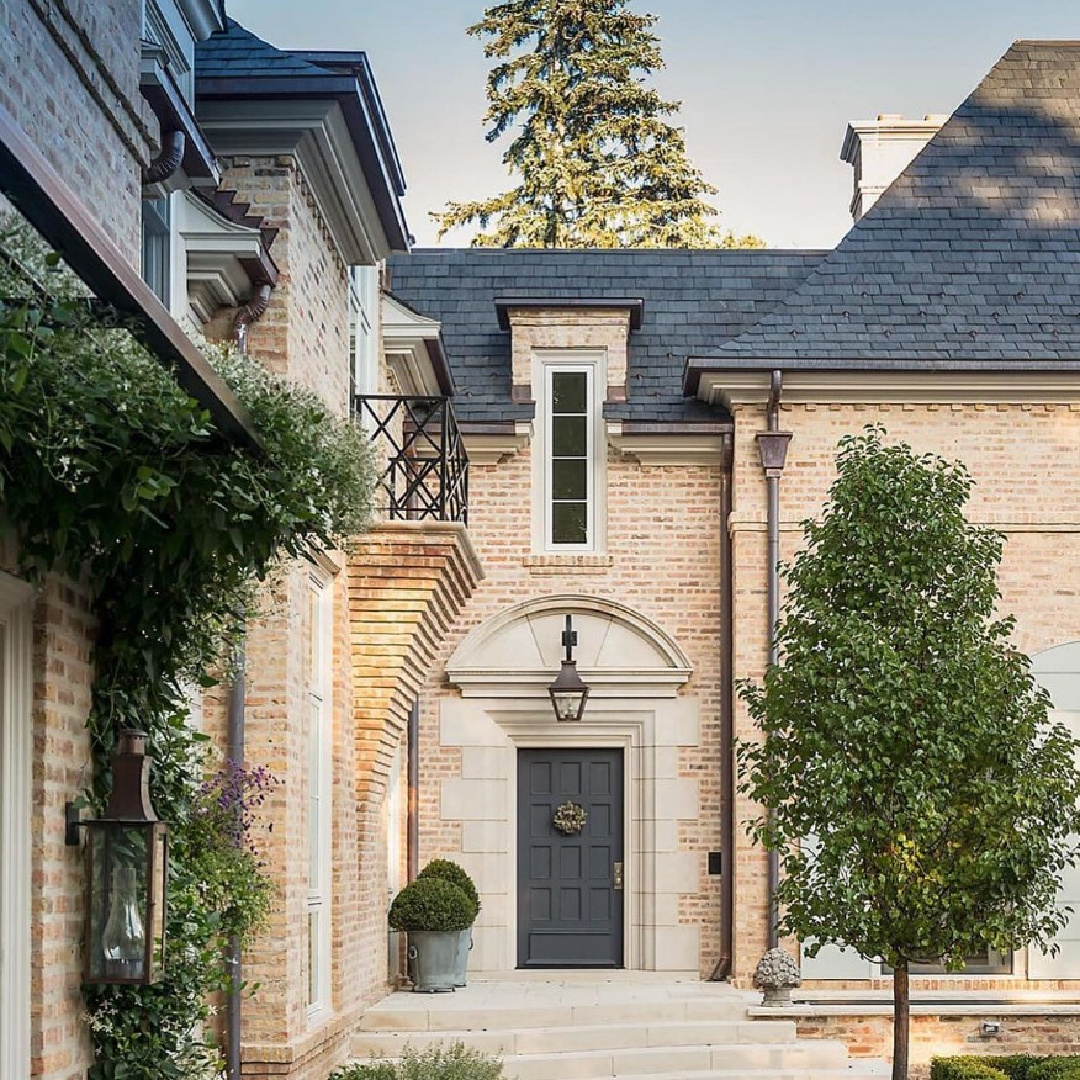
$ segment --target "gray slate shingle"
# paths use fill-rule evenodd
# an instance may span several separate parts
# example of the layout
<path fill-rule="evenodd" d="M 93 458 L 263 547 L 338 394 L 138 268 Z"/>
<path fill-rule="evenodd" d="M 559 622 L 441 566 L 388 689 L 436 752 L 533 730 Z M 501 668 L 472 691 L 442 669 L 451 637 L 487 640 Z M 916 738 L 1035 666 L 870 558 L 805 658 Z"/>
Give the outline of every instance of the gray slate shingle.
<path fill-rule="evenodd" d="M 718 358 L 777 359 L 830 362 L 911 359 L 951 360 L 1064 359 L 1080 357 L 1080 43 L 1016 42 L 908 168 L 836 248 L 778 308 L 743 335 L 712 353 Z"/>
<path fill-rule="evenodd" d="M 494 300 L 500 296 L 551 298 L 643 298 L 646 306 L 642 328 L 630 334 L 628 404 L 608 408 L 610 418 L 649 421 L 717 420 L 716 412 L 682 396 L 682 372 L 687 355 L 713 349 L 736 336 L 781 302 L 824 257 L 823 251 L 747 251 L 463 249 L 421 249 L 390 258 L 391 292 L 414 309 L 441 322 L 445 347 L 458 389 L 454 406 L 464 422 L 490 422 L 530 418 L 533 408 L 511 402 L 510 335 L 498 329 Z"/>
<path fill-rule="evenodd" d="M 325 77 L 327 73 L 325 69 L 275 47 L 260 38 L 229 17 L 224 32 L 217 33 L 196 45 L 196 76 L 200 79 L 225 77 L 240 78 L 279 76 L 302 76 Z"/>

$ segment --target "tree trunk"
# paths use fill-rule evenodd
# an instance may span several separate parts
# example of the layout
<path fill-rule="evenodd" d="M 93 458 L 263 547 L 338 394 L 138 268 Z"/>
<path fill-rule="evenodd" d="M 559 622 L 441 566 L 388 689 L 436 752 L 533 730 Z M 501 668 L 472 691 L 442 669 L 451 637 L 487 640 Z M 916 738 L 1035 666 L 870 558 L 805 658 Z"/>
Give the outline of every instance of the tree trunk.
<path fill-rule="evenodd" d="M 904 961 L 895 966 L 893 975 L 894 1007 L 894 1026 L 892 1080 L 908 1080 L 909 1041 L 910 1029 L 910 993 L 908 963 Z"/>

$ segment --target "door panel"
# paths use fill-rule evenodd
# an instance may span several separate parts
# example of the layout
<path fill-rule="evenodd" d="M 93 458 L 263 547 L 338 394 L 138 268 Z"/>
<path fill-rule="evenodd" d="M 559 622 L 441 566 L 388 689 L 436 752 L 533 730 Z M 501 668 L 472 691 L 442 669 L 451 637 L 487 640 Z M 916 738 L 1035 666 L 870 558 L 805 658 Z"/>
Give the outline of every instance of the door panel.
<path fill-rule="evenodd" d="M 524 749 L 519 751 L 518 788 L 518 896 L 518 959 L 520 967 L 621 967 L 623 962 L 623 892 L 615 888 L 615 863 L 623 861 L 623 751 L 607 749 Z M 588 818 L 580 835 L 565 836 L 552 825 L 555 810 L 567 801 L 583 806 Z"/>

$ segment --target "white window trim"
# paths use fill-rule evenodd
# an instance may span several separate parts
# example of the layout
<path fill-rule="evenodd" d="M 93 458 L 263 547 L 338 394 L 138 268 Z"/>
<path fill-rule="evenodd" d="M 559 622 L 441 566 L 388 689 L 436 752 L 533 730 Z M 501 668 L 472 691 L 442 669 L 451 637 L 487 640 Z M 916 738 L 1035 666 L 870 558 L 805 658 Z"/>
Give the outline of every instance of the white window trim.
<path fill-rule="evenodd" d="M 0 896 L 0 1075 L 7 1080 L 26 1080 L 30 1075 L 31 1037 L 30 987 L 31 868 L 32 784 L 32 613 L 33 591 L 28 584 L 0 573 L 0 620 L 3 654 L 0 658 L 0 764 L 0 844 L 4 853 L 4 873 Z"/>
<path fill-rule="evenodd" d="M 332 966 L 331 943 L 332 902 L 331 889 L 332 845 L 332 788 L 331 781 L 333 733 L 333 606 L 332 581 L 320 573 L 313 573 L 308 576 L 307 588 L 315 592 L 314 625 L 309 627 L 313 645 L 311 672 L 314 681 L 305 691 L 319 698 L 318 718 L 308 731 L 308 780 L 310 784 L 311 741 L 317 754 L 319 820 L 316 825 L 316 870 L 318 879 L 312 889 L 310 879 L 306 902 L 306 914 L 318 913 L 318 934 L 311 953 L 315 971 L 308 976 L 314 987 L 314 1000 L 308 1003 L 309 1024 L 321 1023 L 332 1010 Z M 310 922 L 305 918 L 305 936 Z"/>
<path fill-rule="evenodd" d="M 533 443 L 532 526 L 532 549 L 534 553 L 557 555 L 597 554 L 606 551 L 606 437 L 603 409 L 607 388 L 607 350 L 562 349 L 558 350 L 535 350 L 532 359 L 532 381 L 534 398 L 537 402 L 538 436 Z M 556 371 L 584 371 L 588 373 L 591 408 L 588 424 L 589 459 L 589 544 L 577 545 L 552 543 L 551 486 L 551 372 Z"/>

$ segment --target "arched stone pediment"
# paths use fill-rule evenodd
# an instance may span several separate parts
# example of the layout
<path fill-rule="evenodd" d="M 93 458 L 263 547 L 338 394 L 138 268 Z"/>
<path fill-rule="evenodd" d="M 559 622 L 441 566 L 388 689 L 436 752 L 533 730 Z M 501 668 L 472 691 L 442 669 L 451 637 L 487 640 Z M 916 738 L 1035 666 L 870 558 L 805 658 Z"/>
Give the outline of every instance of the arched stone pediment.
<path fill-rule="evenodd" d="M 561 637 L 566 614 L 572 615 L 579 642 L 574 652 L 580 673 L 597 697 L 637 697 L 674 696 L 693 671 L 689 660 L 673 638 L 651 620 L 613 600 L 577 595 L 557 595 L 535 599 L 513 606 L 473 630 L 463 641 L 447 666 L 448 680 L 466 696 L 519 697 L 544 693 L 558 671 L 562 657 Z"/>

